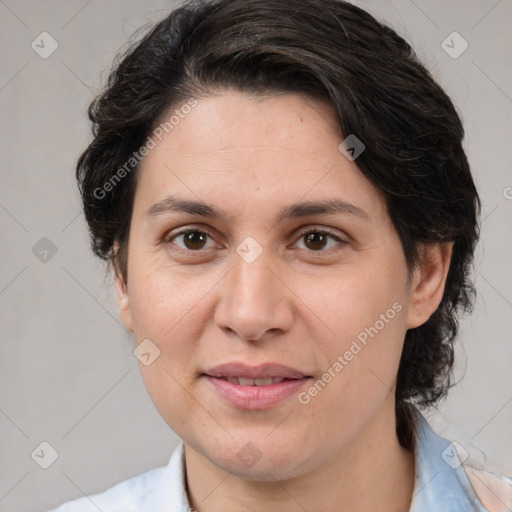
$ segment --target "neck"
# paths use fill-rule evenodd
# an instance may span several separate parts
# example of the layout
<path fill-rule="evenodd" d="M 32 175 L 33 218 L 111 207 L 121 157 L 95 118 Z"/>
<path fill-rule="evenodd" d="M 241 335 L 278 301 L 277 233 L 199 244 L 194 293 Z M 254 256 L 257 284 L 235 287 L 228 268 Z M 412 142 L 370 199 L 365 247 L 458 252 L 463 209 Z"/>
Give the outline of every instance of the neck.
<path fill-rule="evenodd" d="M 288 512 L 320 510 L 327 512 L 366 512 L 373 509 L 382 512 L 407 512 L 410 508 L 414 484 L 414 455 L 400 445 L 396 433 L 394 400 L 388 400 L 372 419 L 342 451 L 335 453 L 330 461 L 312 472 L 283 481 L 261 482 L 248 480 L 222 470 L 185 443 L 185 457 L 190 505 L 198 512 L 212 512 L 216 511 L 231 512 L 242 510 L 249 512 L 265 510 L 269 512 Z"/>

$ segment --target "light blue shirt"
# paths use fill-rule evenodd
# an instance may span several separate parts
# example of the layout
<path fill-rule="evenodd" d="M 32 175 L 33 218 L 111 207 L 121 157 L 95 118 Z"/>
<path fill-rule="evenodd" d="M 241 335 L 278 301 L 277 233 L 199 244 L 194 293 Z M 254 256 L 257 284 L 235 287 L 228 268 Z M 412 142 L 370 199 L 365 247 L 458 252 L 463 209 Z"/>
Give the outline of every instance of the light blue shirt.
<path fill-rule="evenodd" d="M 487 512 L 473 490 L 456 451 L 451 443 L 435 434 L 421 414 L 417 412 L 417 434 L 415 448 L 415 481 L 412 505 L 409 512 Z M 93 495 L 69 502 L 50 512 L 134 512 L 189 512 L 193 510 L 189 503 L 185 488 L 185 479 L 183 442 L 173 452 L 167 466 L 154 469 L 124 481 L 99 494 Z M 512 482 L 504 476 L 504 481 Z"/>

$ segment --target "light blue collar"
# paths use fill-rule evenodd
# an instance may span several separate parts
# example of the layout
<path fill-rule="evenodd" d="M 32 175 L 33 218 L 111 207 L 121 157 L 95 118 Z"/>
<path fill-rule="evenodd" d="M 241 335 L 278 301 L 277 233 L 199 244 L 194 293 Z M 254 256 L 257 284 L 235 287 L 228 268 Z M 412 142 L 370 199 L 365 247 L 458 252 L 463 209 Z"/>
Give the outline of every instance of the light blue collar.
<path fill-rule="evenodd" d="M 437 435 L 431 428 L 426 420 L 419 412 L 415 411 L 416 424 L 415 469 L 416 474 L 412 505 L 409 512 L 487 512 L 476 496 L 461 463 L 460 459 L 453 444 Z"/>

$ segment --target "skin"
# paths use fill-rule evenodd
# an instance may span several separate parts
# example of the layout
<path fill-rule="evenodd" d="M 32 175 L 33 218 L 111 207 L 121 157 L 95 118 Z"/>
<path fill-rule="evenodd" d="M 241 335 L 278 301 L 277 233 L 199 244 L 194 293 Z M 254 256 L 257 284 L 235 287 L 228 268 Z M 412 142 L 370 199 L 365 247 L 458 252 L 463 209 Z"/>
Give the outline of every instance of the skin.
<path fill-rule="evenodd" d="M 400 446 L 395 433 L 394 388 L 405 332 L 426 322 L 441 300 L 451 255 L 451 244 L 423 247 L 421 264 L 409 273 L 400 242 L 386 209 L 381 194 L 337 148 L 343 139 L 328 105 L 294 94 L 263 97 L 228 90 L 204 98 L 146 155 L 140 167 L 129 236 L 127 282 L 116 272 L 116 288 L 121 317 L 127 329 L 133 332 L 137 344 L 148 337 L 159 348 L 161 355 L 141 371 L 147 390 L 162 417 L 184 442 L 190 504 L 199 512 L 252 510 L 285 511 L 407 511 L 413 491 L 414 457 Z M 234 360 L 254 366 L 268 361 L 286 364 L 314 378 L 302 388 L 306 390 L 347 350 L 359 333 L 371 326 L 397 302 L 403 308 L 308 404 L 301 404 L 295 395 L 266 410 L 242 410 L 224 401 L 201 375 L 207 368 Z M 341 199 L 366 211 L 367 219 L 350 213 L 320 214 L 275 221 L 279 209 L 302 200 Z M 171 194 L 181 199 L 202 200 L 226 212 L 223 220 L 170 211 L 148 216 L 148 209 Z M 235 249 L 250 235 L 263 251 L 251 264 L 243 260 Z M 262 457 L 249 468 L 236 454 L 250 441 Z M 209 235 L 203 243 L 188 244 L 176 231 L 192 227 Z M 310 244 L 301 231 L 329 230 L 344 243 L 332 238 Z"/>

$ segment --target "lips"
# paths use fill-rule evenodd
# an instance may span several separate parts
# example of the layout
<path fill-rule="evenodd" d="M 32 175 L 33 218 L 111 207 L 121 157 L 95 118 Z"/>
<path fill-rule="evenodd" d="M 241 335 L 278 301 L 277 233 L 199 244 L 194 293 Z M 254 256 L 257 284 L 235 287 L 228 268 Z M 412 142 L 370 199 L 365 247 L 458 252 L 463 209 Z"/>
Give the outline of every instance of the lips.
<path fill-rule="evenodd" d="M 274 407 L 297 392 L 310 377 L 299 370 L 275 363 L 268 363 L 253 367 L 240 363 L 233 362 L 214 367 L 206 371 L 203 376 L 217 394 L 229 404 L 238 408 L 251 410 L 258 409 L 266 409 Z"/>
<path fill-rule="evenodd" d="M 284 379 L 299 379 L 307 376 L 300 371 L 284 365 L 273 363 L 266 363 L 254 367 L 240 363 L 233 362 L 214 367 L 204 372 L 208 376 L 220 378 L 234 378 L 257 379 L 279 378 Z"/>

